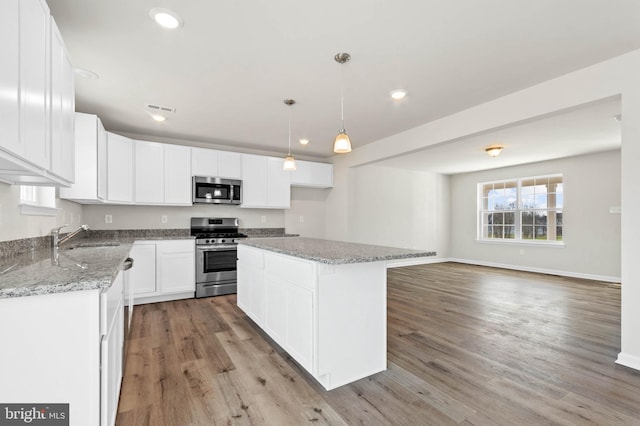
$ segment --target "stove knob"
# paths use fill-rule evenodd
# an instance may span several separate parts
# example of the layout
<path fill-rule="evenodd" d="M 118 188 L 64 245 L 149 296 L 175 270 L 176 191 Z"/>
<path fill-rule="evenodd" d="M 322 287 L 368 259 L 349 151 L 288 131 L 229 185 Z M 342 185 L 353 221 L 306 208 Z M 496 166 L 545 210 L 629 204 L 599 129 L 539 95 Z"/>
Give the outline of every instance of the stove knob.
<path fill-rule="evenodd" d="M 227 240 L 223 239 L 222 238 L 221 243 L 225 243 L 226 241 Z"/>

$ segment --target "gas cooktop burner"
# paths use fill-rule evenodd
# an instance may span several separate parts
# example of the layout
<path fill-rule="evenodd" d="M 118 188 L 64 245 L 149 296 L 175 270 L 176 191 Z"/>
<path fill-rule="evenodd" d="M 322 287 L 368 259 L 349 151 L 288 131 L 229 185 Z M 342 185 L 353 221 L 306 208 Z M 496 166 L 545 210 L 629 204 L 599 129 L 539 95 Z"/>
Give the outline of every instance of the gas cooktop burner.
<path fill-rule="evenodd" d="M 246 238 L 247 236 L 246 234 L 229 232 L 230 233 L 208 233 L 204 232 L 206 233 L 196 233 L 192 235 L 196 237 L 197 238 Z"/>

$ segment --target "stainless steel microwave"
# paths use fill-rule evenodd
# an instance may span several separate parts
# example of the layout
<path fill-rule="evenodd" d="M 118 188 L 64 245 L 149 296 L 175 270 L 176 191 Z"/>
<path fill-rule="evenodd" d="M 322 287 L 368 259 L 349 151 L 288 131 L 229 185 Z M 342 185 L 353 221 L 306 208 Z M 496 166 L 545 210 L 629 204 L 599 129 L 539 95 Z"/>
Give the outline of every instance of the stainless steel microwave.
<path fill-rule="evenodd" d="M 194 176 L 192 179 L 192 199 L 193 203 L 228 204 L 241 204 L 242 198 L 241 180 L 235 180 L 216 177 L 210 177 Z"/>

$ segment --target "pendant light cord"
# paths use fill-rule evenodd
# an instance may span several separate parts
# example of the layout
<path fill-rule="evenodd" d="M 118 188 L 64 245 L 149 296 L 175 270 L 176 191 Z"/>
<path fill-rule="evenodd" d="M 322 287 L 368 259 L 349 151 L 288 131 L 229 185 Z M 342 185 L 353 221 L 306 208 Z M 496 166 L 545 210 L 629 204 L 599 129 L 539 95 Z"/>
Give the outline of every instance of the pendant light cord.
<path fill-rule="evenodd" d="M 290 106 L 289 116 L 288 135 L 288 156 L 291 156 L 291 125 L 292 111 L 292 107 Z"/>
<path fill-rule="evenodd" d="M 341 113 L 342 129 L 344 129 L 344 91 L 343 76 L 343 72 L 344 64 L 341 64 L 341 68 L 340 66 L 341 72 Z"/>

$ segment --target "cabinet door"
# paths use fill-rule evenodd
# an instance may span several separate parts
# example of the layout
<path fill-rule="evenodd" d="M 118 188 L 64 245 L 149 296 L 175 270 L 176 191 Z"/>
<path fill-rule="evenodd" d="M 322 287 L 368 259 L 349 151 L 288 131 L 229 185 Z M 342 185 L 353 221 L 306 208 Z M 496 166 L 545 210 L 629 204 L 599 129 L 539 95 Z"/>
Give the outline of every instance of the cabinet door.
<path fill-rule="evenodd" d="M 2 60 L 2 66 L 0 66 L 0 117 L 0 146 L 5 149 L 17 155 L 24 156 L 24 149 L 19 136 L 19 117 L 20 65 L 19 32 L 19 11 L 21 2 L 17 0 L 5 0 L 0 3 L 0 41 L 0 56 Z"/>
<path fill-rule="evenodd" d="M 232 179 L 242 179 L 242 155 L 238 153 L 223 151 L 218 151 L 218 176 L 220 177 Z"/>
<path fill-rule="evenodd" d="M 102 338 L 101 347 L 101 366 L 100 370 L 101 380 L 101 425 L 114 425 L 117 412 L 118 403 L 123 372 L 123 359 L 124 327 L 123 304 L 121 303 L 115 319 L 107 334 Z"/>
<path fill-rule="evenodd" d="M 164 166 L 165 179 L 164 192 L 164 202 L 168 204 L 181 204 L 192 205 L 191 182 L 191 152 L 189 147 L 170 145 L 165 145 Z"/>
<path fill-rule="evenodd" d="M 129 203 L 133 201 L 133 151 L 132 140 L 122 136 L 111 133 L 107 133 L 107 199 L 111 202 L 120 202 Z"/>
<path fill-rule="evenodd" d="M 156 292 L 156 243 L 135 243 L 132 248 L 130 255 L 134 261 L 133 268 L 129 271 L 129 284 L 131 288 L 131 292 L 135 295 L 143 295 Z"/>
<path fill-rule="evenodd" d="M 51 125 L 51 172 L 67 180 L 72 181 L 74 177 L 74 151 L 73 128 L 73 70 L 70 62 L 61 36 L 55 21 L 51 18 L 50 26 L 51 32 L 50 42 L 51 56 L 50 113 Z"/>
<path fill-rule="evenodd" d="M 151 203 L 160 204 L 164 202 L 164 146 L 160 143 L 141 141 L 133 140 L 135 160 L 134 165 L 135 199 L 136 203 Z"/>
<path fill-rule="evenodd" d="M 244 154 L 242 156 L 242 207 L 267 207 L 267 164 L 266 157 Z"/>
<path fill-rule="evenodd" d="M 187 292 L 195 292 L 195 248 L 193 240 L 186 240 L 182 241 L 162 241 L 157 243 L 157 281 L 158 291 L 164 294 Z"/>
<path fill-rule="evenodd" d="M 312 368 L 313 340 L 313 325 L 314 315 L 313 302 L 314 292 L 306 288 L 288 282 L 285 286 L 285 348 L 289 354 L 305 368 L 310 372 Z"/>
<path fill-rule="evenodd" d="M 48 48 L 50 18 L 48 6 L 44 0 L 20 0 L 20 73 L 21 85 L 20 132 L 24 145 L 24 157 L 34 164 L 48 170 L 50 169 L 50 153 L 49 149 L 50 139 L 47 98 L 50 83 L 49 78 L 49 71 L 50 67 L 48 63 L 49 47 Z"/>
<path fill-rule="evenodd" d="M 290 208 L 290 172 L 284 171 L 283 168 L 283 159 L 270 157 L 268 158 L 267 189 L 267 206 L 273 208 Z"/>
<path fill-rule="evenodd" d="M 285 336 L 286 330 L 286 308 L 287 304 L 285 299 L 286 291 L 286 287 L 284 281 L 267 273 L 264 277 L 265 297 L 265 316 L 264 329 L 280 346 L 286 347 L 286 341 Z"/>
<path fill-rule="evenodd" d="M 98 117 L 96 117 L 97 123 L 97 196 L 98 200 L 107 200 L 107 187 L 108 183 L 107 174 L 107 134 L 101 121 Z"/>
<path fill-rule="evenodd" d="M 297 169 L 291 173 L 291 185 L 294 186 L 324 188 L 329 188 L 333 186 L 333 165 L 329 164 L 304 161 L 296 161 Z"/>
<path fill-rule="evenodd" d="M 194 176 L 203 176 L 218 177 L 218 151 L 209 149 L 199 148 L 191 148 L 192 174 Z"/>
<path fill-rule="evenodd" d="M 74 184 L 68 188 L 61 187 L 59 191 L 60 197 L 65 199 L 95 201 L 97 200 L 97 170 L 98 158 L 96 141 L 98 118 L 94 115 L 79 113 L 75 113 L 75 157 L 75 173 L 76 179 Z"/>

